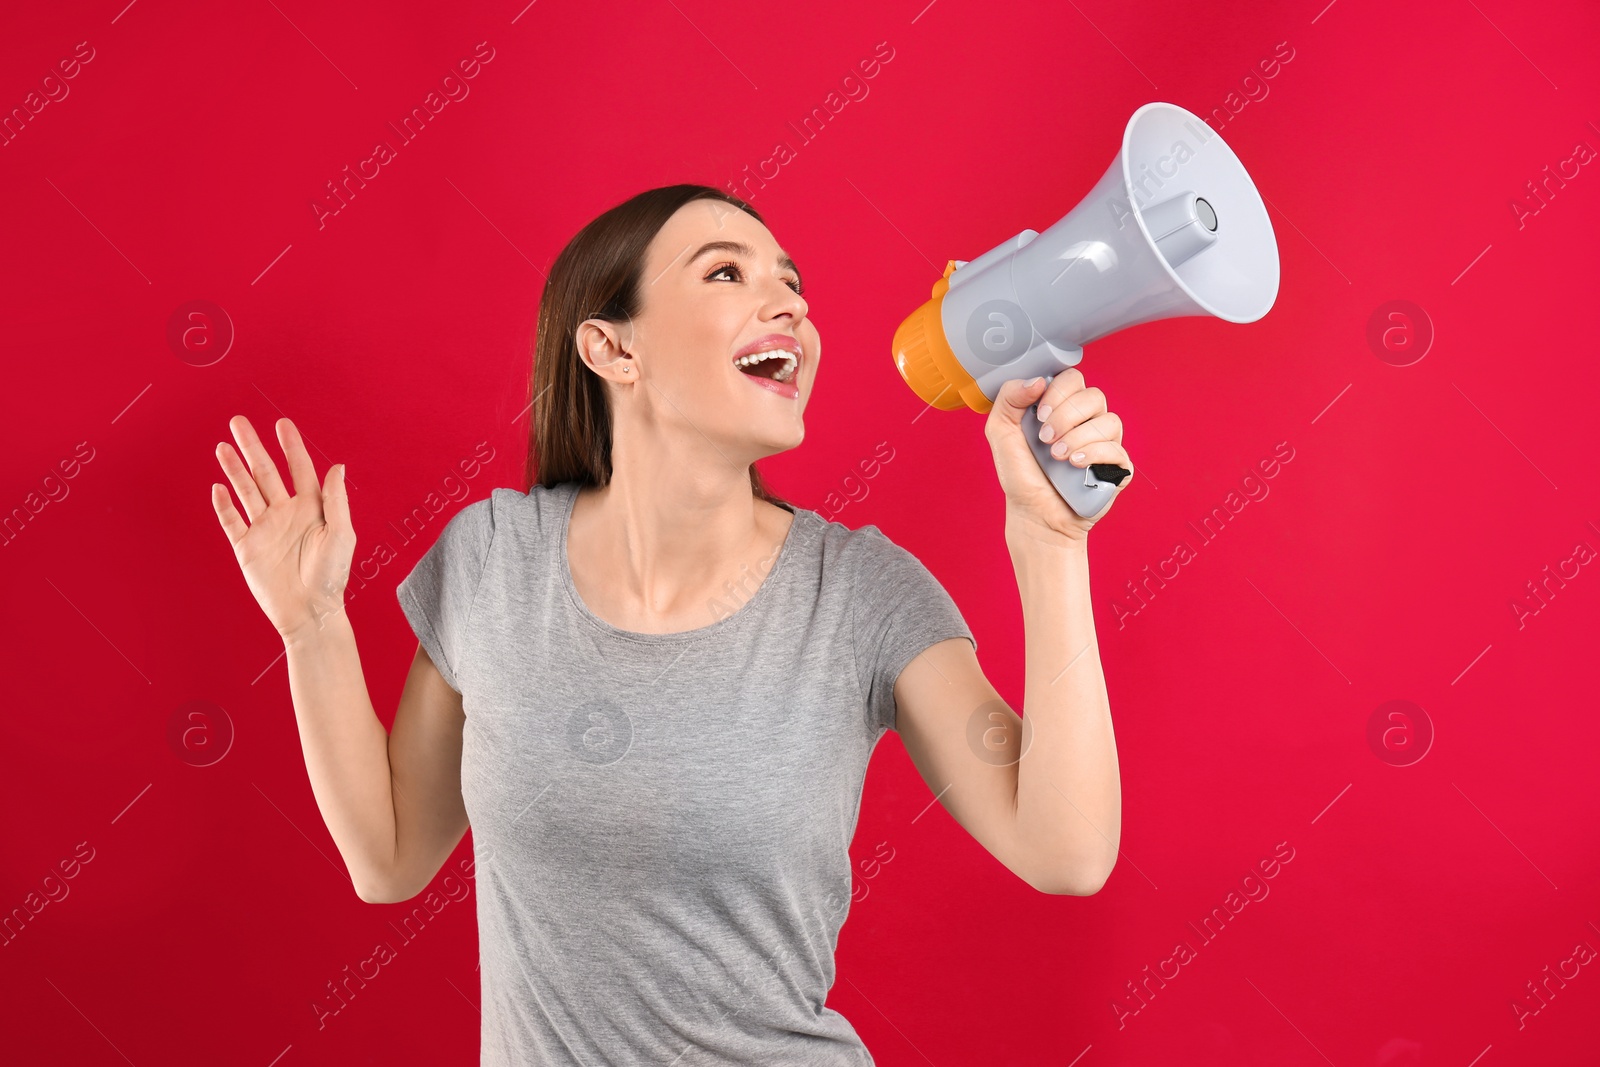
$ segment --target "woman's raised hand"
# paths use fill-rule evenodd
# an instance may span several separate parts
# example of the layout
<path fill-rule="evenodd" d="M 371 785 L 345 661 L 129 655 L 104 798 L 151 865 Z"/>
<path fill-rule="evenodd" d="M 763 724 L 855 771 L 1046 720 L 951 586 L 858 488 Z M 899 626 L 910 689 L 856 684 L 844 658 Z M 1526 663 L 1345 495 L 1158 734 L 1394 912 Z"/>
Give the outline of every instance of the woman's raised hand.
<path fill-rule="evenodd" d="M 228 536 L 250 591 L 286 644 L 319 630 L 327 618 L 343 611 L 345 589 L 356 544 L 345 485 L 343 463 L 331 466 L 322 485 L 297 430 L 288 418 L 281 418 L 274 425 L 294 483 L 292 497 L 284 486 L 275 463 L 245 417 L 236 415 L 228 424 L 249 468 L 229 444 L 219 443 L 215 454 L 249 518 L 248 526 L 235 508 L 225 486 L 213 482 L 210 498 L 220 523 Z"/>

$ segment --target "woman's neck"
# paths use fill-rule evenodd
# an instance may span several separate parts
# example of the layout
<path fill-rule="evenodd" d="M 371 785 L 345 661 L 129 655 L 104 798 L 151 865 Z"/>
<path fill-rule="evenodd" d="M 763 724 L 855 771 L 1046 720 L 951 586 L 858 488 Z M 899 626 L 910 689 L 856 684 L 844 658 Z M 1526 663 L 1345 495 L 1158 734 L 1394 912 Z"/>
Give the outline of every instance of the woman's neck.
<path fill-rule="evenodd" d="M 717 622 L 717 604 L 726 604 L 730 587 L 747 600 L 771 568 L 796 516 L 753 495 L 747 468 L 737 478 L 639 479 L 619 470 L 605 487 L 583 487 L 574 503 L 568 534 L 568 564 L 580 595 L 593 613 L 619 628 L 639 632 L 678 632 Z"/>

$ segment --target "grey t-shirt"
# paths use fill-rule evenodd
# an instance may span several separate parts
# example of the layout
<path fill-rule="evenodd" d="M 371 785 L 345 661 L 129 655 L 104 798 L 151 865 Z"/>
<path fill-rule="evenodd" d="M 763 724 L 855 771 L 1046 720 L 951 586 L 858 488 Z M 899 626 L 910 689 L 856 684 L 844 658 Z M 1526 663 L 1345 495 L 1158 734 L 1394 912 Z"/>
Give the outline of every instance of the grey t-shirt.
<path fill-rule="evenodd" d="M 855 531 L 801 507 L 771 568 L 707 611 L 708 625 L 679 634 L 639 634 L 612 627 L 582 604 L 567 564 L 567 531 L 578 482 L 523 492 L 500 488 L 454 515 L 396 592 L 417 637 L 449 684 L 463 695 L 465 718 L 461 779 L 474 842 L 481 971 L 482 1065 L 872 1064 L 873 1060 L 847 1018 L 824 1004 L 835 977 L 834 950 L 852 896 L 851 845 L 871 750 L 896 720 L 892 689 L 901 668 L 932 643 L 955 636 L 976 642 L 951 597 L 918 559 L 870 525 Z"/>

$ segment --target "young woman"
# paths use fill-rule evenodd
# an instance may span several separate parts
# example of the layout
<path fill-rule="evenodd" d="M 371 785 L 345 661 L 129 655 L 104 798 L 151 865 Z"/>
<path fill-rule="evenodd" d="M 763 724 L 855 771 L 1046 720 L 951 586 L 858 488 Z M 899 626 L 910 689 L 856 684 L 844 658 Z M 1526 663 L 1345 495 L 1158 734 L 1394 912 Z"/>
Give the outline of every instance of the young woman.
<path fill-rule="evenodd" d="M 849 855 L 868 759 L 882 733 L 895 728 L 916 767 L 952 817 L 1007 868 L 1043 893 L 1094 894 L 1112 870 L 1120 834 L 1120 785 L 1114 738 L 1090 609 L 1085 521 L 1053 490 L 1021 436 L 1020 415 L 1035 402 L 1061 456 L 1130 467 L 1119 420 L 1077 371 L 1005 387 L 985 425 L 1006 503 L 1005 532 L 1020 588 L 1026 640 L 1025 729 L 979 668 L 972 635 L 945 590 L 916 558 L 870 525 L 856 531 L 775 497 L 753 463 L 799 445 L 822 351 L 797 269 L 750 206 L 710 186 L 678 185 L 647 191 L 595 218 L 559 254 L 543 291 L 535 344 L 528 493 L 499 488 L 457 512 L 396 591 L 419 642 L 390 733 L 371 707 L 343 594 L 356 542 L 340 463 L 321 482 L 292 422 L 276 422 L 295 494 L 243 416 L 229 423 L 245 462 L 224 442 L 217 455 L 249 522 L 218 483 L 211 498 L 253 594 L 286 643 L 290 686 L 314 796 L 363 901 L 397 903 L 422 893 L 469 828 L 473 829 L 481 955 L 483 1064 L 871 1064 L 850 1022 L 824 1005 L 853 886 Z"/>

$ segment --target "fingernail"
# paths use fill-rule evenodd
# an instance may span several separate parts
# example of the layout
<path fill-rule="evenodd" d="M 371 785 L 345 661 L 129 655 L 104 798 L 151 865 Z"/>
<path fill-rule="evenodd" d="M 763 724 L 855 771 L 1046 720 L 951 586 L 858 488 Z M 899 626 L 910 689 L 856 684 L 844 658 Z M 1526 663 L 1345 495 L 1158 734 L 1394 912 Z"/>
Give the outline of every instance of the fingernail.
<path fill-rule="evenodd" d="M 1040 375 L 1035 377 L 1024 384 L 1026 388 L 1033 388 L 1041 379 Z"/>
<path fill-rule="evenodd" d="M 1047 420 L 1053 409 L 1053 405 L 1047 404 L 1041 404 L 1037 411 L 1037 417 L 1042 421 Z"/>
<path fill-rule="evenodd" d="M 1041 427 L 1039 434 L 1039 439 L 1043 442 L 1048 443 L 1055 437 L 1055 429 L 1047 423 Z"/>
<path fill-rule="evenodd" d="M 1085 453 L 1081 451 L 1072 454 L 1071 458 L 1072 462 L 1076 463 L 1081 465 L 1085 458 Z"/>

